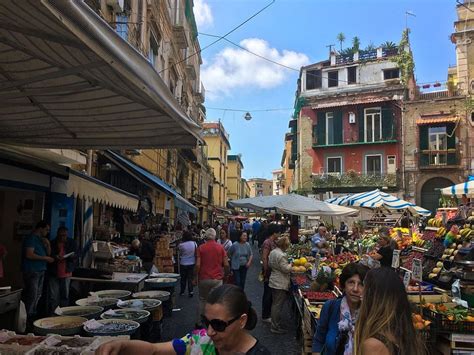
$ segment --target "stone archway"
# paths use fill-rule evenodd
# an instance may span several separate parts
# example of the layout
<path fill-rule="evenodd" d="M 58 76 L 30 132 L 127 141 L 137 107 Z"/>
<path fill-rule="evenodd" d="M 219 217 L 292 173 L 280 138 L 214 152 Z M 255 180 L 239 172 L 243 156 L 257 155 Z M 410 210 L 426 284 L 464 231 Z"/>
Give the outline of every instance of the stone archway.
<path fill-rule="evenodd" d="M 436 177 L 428 180 L 422 185 L 421 192 L 421 201 L 420 206 L 429 210 L 433 212 L 439 207 L 440 189 L 450 186 L 455 184 L 451 180 L 443 177 Z"/>

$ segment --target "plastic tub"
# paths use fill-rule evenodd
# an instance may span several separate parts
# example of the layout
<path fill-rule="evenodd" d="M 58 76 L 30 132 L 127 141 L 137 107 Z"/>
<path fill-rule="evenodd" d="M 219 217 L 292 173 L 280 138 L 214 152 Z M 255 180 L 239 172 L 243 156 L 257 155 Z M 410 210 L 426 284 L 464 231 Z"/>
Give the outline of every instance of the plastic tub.
<path fill-rule="evenodd" d="M 149 278 L 174 278 L 179 280 L 181 278 L 180 274 L 174 273 L 154 273 L 150 274 Z"/>
<path fill-rule="evenodd" d="M 92 297 L 88 297 L 90 298 L 86 298 L 80 299 L 76 301 L 76 305 L 81 306 L 99 306 L 104 308 L 105 309 L 110 309 L 111 307 L 115 307 L 119 299 L 115 298 L 106 298 Z"/>
<path fill-rule="evenodd" d="M 149 311 L 153 311 L 158 308 L 162 305 L 162 301 L 155 299 L 134 299 L 132 300 L 124 301 L 117 303 L 118 307 L 123 309 L 127 308 L 145 310 Z"/>
<path fill-rule="evenodd" d="M 150 311 L 133 308 L 124 308 L 122 309 L 113 309 L 105 312 L 101 314 L 101 319 L 123 319 L 135 321 L 141 324 L 147 321 L 150 316 Z"/>
<path fill-rule="evenodd" d="M 146 279 L 145 282 L 148 288 L 153 289 L 168 288 L 175 287 L 178 281 L 177 279 L 173 278 L 153 278 L 149 279 Z"/>
<path fill-rule="evenodd" d="M 53 317 L 43 318 L 38 320 L 33 323 L 35 334 L 42 335 L 52 334 L 65 335 L 75 335 L 80 333 L 84 322 L 88 319 L 83 317 L 67 316 L 59 316 L 57 317 Z"/>
<path fill-rule="evenodd" d="M 159 300 L 163 302 L 168 301 L 171 293 L 167 291 L 159 290 L 151 290 L 149 291 L 144 291 L 135 293 L 131 296 L 134 298 L 145 299 L 150 298 Z"/>
<path fill-rule="evenodd" d="M 59 308 L 55 310 L 55 314 L 59 316 L 77 316 L 86 318 L 91 319 L 99 317 L 104 310 L 104 308 L 99 306 L 71 306 L 69 307 L 65 307 Z"/>
<path fill-rule="evenodd" d="M 131 296 L 131 292 L 127 290 L 101 290 L 103 291 L 90 292 L 91 297 L 92 296 L 96 296 L 100 298 L 111 298 L 122 299 L 126 299 Z"/>
<path fill-rule="evenodd" d="M 87 334 L 95 336 L 109 336 L 128 335 L 132 335 L 137 331 L 140 326 L 141 325 L 137 322 L 129 320 L 117 319 L 102 319 L 94 322 L 95 324 L 99 323 L 103 326 L 93 327 L 89 327 L 86 323 L 84 326 L 84 330 Z"/>

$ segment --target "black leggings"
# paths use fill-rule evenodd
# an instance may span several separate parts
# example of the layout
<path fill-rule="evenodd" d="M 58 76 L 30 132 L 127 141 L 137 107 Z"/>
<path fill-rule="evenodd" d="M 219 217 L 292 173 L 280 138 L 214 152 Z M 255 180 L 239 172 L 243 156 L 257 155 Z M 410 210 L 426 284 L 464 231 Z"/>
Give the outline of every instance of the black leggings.
<path fill-rule="evenodd" d="M 180 273 L 181 277 L 180 284 L 181 288 L 180 293 L 182 294 L 185 292 L 186 288 L 186 283 L 188 286 L 188 293 L 194 292 L 193 291 L 193 285 L 194 269 L 195 265 L 191 265 L 180 265 Z"/>

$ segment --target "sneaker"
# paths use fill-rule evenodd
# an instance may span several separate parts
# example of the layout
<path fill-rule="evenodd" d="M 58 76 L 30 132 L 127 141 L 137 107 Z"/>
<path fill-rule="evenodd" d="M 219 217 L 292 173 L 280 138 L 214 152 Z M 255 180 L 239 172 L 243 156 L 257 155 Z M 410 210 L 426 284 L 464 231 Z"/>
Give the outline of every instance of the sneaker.
<path fill-rule="evenodd" d="M 194 293 L 192 292 L 190 292 L 189 295 L 190 298 L 192 298 Z"/>
<path fill-rule="evenodd" d="M 278 334 L 286 334 L 286 331 L 282 329 L 276 329 L 272 328 L 270 329 L 271 333 Z"/>
<path fill-rule="evenodd" d="M 262 318 L 262 322 L 269 323 L 271 323 L 271 318 Z"/>

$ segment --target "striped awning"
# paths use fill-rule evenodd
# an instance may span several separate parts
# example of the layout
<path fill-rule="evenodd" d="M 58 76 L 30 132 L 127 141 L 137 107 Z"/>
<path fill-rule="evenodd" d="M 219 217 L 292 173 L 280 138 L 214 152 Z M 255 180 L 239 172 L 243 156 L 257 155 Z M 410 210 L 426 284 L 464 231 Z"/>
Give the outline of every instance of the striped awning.
<path fill-rule="evenodd" d="M 110 206 L 132 211 L 137 211 L 139 203 L 139 198 L 135 195 L 122 190 L 89 176 L 85 175 L 71 169 L 68 180 L 56 178 L 52 178 L 51 192 L 63 193 L 71 197 L 81 198 L 86 201 L 93 202 L 103 203 Z"/>
<path fill-rule="evenodd" d="M 200 135 L 200 126 L 185 114 L 165 83 L 147 59 L 119 35 L 82 0 L 2 0 L 0 9 L 0 140 L 4 143 L 47 148 L 89 148 L 93 149 L 126 148 L 195 147 Z"/>
<path fill-rule="evenodd" d="M 456 117 L 449 116 L 445 117 L 428 117 L 420 118 L 416 120 L 416 124 L 419 125 L 437 124 L 444 123 L 453 123 L 457 121 L 459 119 Z"/>
<path fill-rule="evenodd" d="M 349 195 L 342 196 L 326 200 L 326 202 L 342 206 L 361 207 L 374 209 L 383 207 L 390 210 L 409 210 L 414 215 L 431 215 L 430 211 L 394 196 L 376 189 L 372 191 Z"/>
<path fill-rule="evenodd" d="M 469 198 L 474 198 L 474 182 L 472 179 L 471 181 L 467 181 L 463 183 L 458 184 L 448 187 L 441 189 L 441 193 L 444 195 L 452 196 L 461 197 L 464 195 Z"/>

